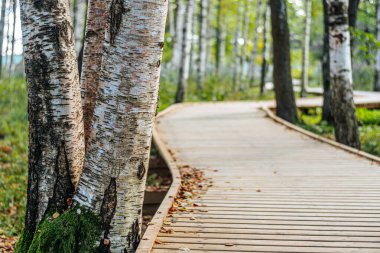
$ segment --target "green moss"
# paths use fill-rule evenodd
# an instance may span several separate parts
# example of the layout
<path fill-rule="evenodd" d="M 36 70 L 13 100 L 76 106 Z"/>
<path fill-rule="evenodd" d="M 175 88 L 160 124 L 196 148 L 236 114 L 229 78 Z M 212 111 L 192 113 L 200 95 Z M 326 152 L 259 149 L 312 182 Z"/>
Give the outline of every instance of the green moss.
<path fill-rule="evenodd" d="M 16 247 L 15 253 L 49 253 L 53 252 L 66 253 L 70 253 L 74 252 L 81 253 L 92 253 L 97 251 L 97 242 L 100 237 L 100 221 L 98 216 L 82 208 L 76 207 L 55 218 L 51 215 L 47 216 L 38 226 L 32 242 L 28 234 L 24 232 Z"/>

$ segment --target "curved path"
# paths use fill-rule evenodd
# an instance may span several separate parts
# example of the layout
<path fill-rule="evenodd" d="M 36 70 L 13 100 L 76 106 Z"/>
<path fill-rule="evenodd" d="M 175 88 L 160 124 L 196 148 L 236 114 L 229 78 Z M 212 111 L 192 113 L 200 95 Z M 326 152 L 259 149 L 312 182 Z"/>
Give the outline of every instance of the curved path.
<path fill-rule="evenodd" d="M 238 102 L 234 103 L 210 103 L 181 105 L 174 107 L 159 118 L 154 134 L 161 153 L 174 174 L 174 183 L 168 195 L 148 229 L 137 252 L 301 252 L 316 252 L 347 253 L 351 252 L 376 253 L 380 252 L 380 166 L 376 158 L 370 159 L 339 148 L 309 137 L 274 121 L 260 108 L 266 104 L 251 102 Z M 166 216 L 180 183 L 177 169 L 182 166 L 189 166 L 202 170 L 207 178 L 208 190 L 202 192 L 193 205 L 184 203 L 185 209 Z M 301 103 L 310 104 L 310 99 Z M 163 229 L 158 233 L 163 222 Z M 380 95 L 376 101 L 380 103 Z"/>

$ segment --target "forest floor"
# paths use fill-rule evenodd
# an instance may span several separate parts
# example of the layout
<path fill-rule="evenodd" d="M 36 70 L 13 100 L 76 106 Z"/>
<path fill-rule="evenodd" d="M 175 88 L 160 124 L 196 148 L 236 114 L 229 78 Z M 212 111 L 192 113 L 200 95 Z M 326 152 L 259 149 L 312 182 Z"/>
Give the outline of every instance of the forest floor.
<path fill-rule="evenodd" d="M 359 125 L 359 130 L 361 145 L 362 150 L 366 152 L 376 156 L 380 156 L 380 109 L 373 109 L 357 108 L 356 113 Z M 298 124 L 304 129 L 330 139 L 335 140 L 334 129 L 333 125 L 327 123 L 329 122 L 322 121 L 322 110 L 319 106 L 318 108 L 308 109 L 307 111 L 299 112 L 302 123 Z"/>

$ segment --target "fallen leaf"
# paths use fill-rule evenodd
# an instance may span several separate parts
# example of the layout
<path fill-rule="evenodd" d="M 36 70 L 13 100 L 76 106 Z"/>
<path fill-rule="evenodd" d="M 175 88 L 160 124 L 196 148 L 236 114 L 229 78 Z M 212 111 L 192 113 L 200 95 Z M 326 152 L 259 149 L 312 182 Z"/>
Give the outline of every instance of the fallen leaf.
<path fill-rule="evenodd" d="M 52 217 L 55 219 L 59 217 L 61 215 L 57 212 L 55 212 Z"/>

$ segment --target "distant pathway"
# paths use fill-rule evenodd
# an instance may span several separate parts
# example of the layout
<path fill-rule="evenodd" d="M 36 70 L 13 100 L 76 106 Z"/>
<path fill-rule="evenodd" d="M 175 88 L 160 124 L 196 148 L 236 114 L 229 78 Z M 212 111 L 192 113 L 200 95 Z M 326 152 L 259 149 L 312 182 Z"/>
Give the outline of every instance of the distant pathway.
<path fill-rule="evenodd" d="M 169 158 L 171 167 L 187 165 L 202 170 L 212 186 L 195 201 L 196 205 L 177 212 L 165 218 L 164 228 L 155 241 L 152 252 L 293 252 L 319 252 L 342 253 L 356 252 L 371 253 L 380 253 L 380 165 L 367 159 L 313 139 L 289 129 L 267 117 L 260 107 L 264 104 L 252 102 L 238 102 L 236 103 L 205 103 L 180 106 L 160 118 L 155 133 L 162 142 L 159 146 L 164 146 L 176 159 Z M 143 240 L 138 252 L 149 252 L 150 246 L 155 239 L 154 230 L 166 215 L 168 203 L 164 203 Z M 310 104 L 312 100 L 307 100 L 301 103 Z M 166 201 L 172 201 L 172 196 L 168 196 Z M 368 99 L 375 99 L 371 95 Z"/>

